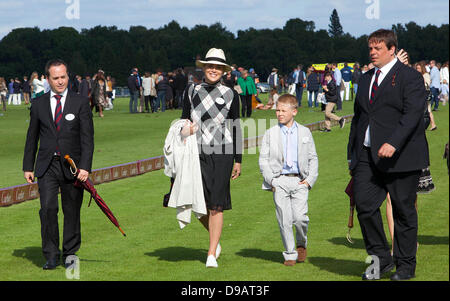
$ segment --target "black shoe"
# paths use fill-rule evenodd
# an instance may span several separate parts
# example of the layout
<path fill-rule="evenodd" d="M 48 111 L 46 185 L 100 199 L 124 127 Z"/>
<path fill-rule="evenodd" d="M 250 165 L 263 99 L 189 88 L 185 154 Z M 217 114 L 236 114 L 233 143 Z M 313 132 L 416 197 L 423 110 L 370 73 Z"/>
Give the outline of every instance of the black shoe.
<path fill-rule="evenodd" d="M 393 270 L 395 266 L 396 265 L 392 262 L 380 270 L 380 273 L 379 278 L 369 278 L 365 271 L 363 274 L 362 275 L 362 280 L 378 280 L 385 274 Z"/>
<path fill-rule="evenodd" d="M 320 130 L 322 132 L 331 132 L 331 129 L 327 129 L 325 128 Z"/>
<path fill-rule="evenodd" d="M 437 129 L 437 126 L 436 126 L 432 128 L 431 127 L 430 131 L 433 131 Z"/>
<path fill-rule="evenodd" d="M 56 268 L 59 264 L 59 261 L 55 258 L 53 259 L 51 259 L 46 262 L 43 267 L 44 270 L 52 270 Z"/>
<path fill-rule="evenodd" d="M 345 123 L 345 118 L 341 118 L 339 121 L 340 128 L 342 129 L 344 127 Z"/>
<path fill-rule="evenodd" d="M 404 272 L 400 271 L 396 271 L 390 278 L 392 281 L 396 281 L 407 280 L 411 279 L 415 277 L 415 274 L 413 273 Z"/>
<path fill-rule="evenodd" d="M 75 256 L 76 258 L 76 255 L 67 255 L 66 257 L 62 258 L 62 264 L 66 269 L 70 267 L 74 264 L 74 260 L 67 261 L 67 258 L 70 256 Z"/>

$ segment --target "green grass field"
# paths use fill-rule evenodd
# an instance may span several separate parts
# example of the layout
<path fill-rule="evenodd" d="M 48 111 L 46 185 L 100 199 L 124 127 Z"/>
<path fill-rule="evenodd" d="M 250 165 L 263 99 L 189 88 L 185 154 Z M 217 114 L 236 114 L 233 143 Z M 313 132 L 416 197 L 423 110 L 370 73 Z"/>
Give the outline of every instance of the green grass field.
<path fill-rule="evenodd" d="M 224 227 L 221 240 L 222 250 L 218 269 L 206 269 L 205 264 L 208 246 L 208 234 L 193 216 L 191 225 L 180 231 L 176 217 L 176 209 L 162 207 L 162 197 L 169 189 L 169 180 L 161 170 L 118 181 L 97 185 L 97 189 L 113 211 L 127 235 L 125 239 L 94 204 L 87 208 L 88 194 L 82 208 L 82 245 L 78 255 L 80 259 L 80 280 L 163 280 L 198 280 L 251 281 L 255 280 L 280 281 L 339 281 L 358 280 L 365 267 L 366 254 L 357 218 L 352 233 L 355 242 L 352 246 L 346 240 L 349 201 L 344 191 L 349 179 L 346 157 L 346 148 L 349 130 L 348 124 L 344 129 L 334 128 L 331 133 L 313 132 L 319 159 L 319 179 L 309 195 L 309 209 L 308 256 L 306 262 L 292 267 L 284 267 L 282 253 L 283 248 L 275 215 L 272 194 L 261 190 L 261 177 L 258 166 L 258 151 L 254 149 L 247 150 L 243 158 L 242 176 L 232 183 L 231 189 L 233 209 L 224 213 Z M 431 173 L 437 189 L 429 195 L 419 195 L 419 227 L 416 281 L 449 281 L 449 190 L 447 169 L 442 158 L 444 144 L 448 141 L 448 107 L 441 106 L 435 116 L 439 130 L 427 133 L 431 157 Z M 95 117 L 95 151 L 93 169 L 161 155 L 165 136 L 171 122 L 180 117 L 181 111 L 177 110 L 154 114 L 128 114 L 128 99 L 116 99 L 114 111 L 107 111 L 104 118 Z M 0 280 L 47 280 L 68 281 L 63 266 L 53 271 L 43 271 L 42 266 L 45 262 L 41 250 L 39 212 L 39 200 L 33 200 L 0 209 Z M 25 107 L 10 107 L 0 118 L 0 130 L 2 141 L 0 145 L 0 188 L 24 183 L 21 166 L 29 112 Z M 295 119 L 302 124 L 323 120 L 323 113 L 318 109 L 309 109 L 303 106 Z M 275 116 L 273 111 L 255 111 L 252 118 L 269 120 Z M 338 115 L 348 115 L 353 113 L 353 102 L 344 102 L 344 109 Z M 62 235 L 62 213 L 60 213 L 60 227 Z"/>

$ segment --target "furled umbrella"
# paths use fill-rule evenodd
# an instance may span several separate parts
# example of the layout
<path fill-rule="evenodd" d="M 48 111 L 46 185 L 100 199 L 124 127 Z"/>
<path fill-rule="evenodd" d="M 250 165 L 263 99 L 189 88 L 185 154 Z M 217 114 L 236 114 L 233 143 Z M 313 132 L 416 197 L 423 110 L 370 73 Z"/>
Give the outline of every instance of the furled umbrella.
<path fill-rule="evenodd" d="M 88 207 L 89 207 L 92 200 L 93 199 L 103 212 L 109 219 L 120 231 L 125 237 L 126 235 L 119 225 L 119 224 L 112 212 L 97 192 L 92 182 L 89 178 L 84 182 L 82 182 L 77 179 L 74 183 L 74 186 L 81 187 L 90 193 L 91 195 L 90 201 Z M 74 162 L 69 155 L 65 155 L 64 157 L 71 167 L 72 174 L 76 177 L 79 172 Z"/>
<path fill-rule="evenodd" d="M 352 177 L 345 190 L 346 194 L 349 196 L 350 200 L 350 212 L 348 222 L 348 227 L 347 240 L 352 244 L 354 243 L 351 237 L 350 232 L 353 227 L 353 218 L 355 205 L 353 193 L 353 177 Z"/>

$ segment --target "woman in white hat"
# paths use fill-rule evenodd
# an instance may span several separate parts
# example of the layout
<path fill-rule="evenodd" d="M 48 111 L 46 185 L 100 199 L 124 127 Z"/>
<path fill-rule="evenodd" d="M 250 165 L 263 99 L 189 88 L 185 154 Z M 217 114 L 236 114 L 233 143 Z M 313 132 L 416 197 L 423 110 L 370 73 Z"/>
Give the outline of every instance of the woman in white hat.
<path fill-rule="evenodd" d="M 231 68 L 227 63 L 222 49 L 211 48 L 206 55 L 205 59 L 196 61 L 196 65 L 202 68 L 204 73 L 204 79 L 202 83 L 188 86 L 184 95 L 182 119 L 187 119 L 186 125 L 182 130 L 183 137 L 196 133 L 199 150 L 199 155 L 202 177 L 202 181 L 208 214 L 199 220 L 209 232 L 210 241 L 206 267 L 217 267 L 217 260 L 222 249 L 219 243 L 223 224 L 223 210 L 231 210 L 230 179 L 235 179 L 239 177 L 241 171 L 242 149 L 242 135 L 239 123 L 239 96 L 234 89 L 221 84 L 220 80 L 225 72 L 230 72 Z"/>

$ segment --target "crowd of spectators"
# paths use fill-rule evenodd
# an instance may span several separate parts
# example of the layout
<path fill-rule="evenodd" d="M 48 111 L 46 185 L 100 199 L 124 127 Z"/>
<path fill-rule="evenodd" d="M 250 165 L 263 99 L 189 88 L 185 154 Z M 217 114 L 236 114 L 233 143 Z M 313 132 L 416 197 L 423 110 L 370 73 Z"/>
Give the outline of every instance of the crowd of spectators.
<path fill-rule="evenodd" d="M 316 70 L 312 65 L 305 68 L 300 63 L 288 74 L 282 75 L 278 73 L 278 69 L 274 66 L 264 84 L 253 67 L 248 69 L 232 64 L 232 71 L 224 74 L 221 82 L 226 86 L 235 88 L 241 96 L 241 117 L 250 117 L 253 109 L 271 109 L 276 107 L 276 98 L 284 93 L 296 95 L 299 107 L 302 106 L 303 91 L 306 90 L 306 99 L 308 107 L 312 108 L 321 106 L 321 111 L 325 112 L 327 101 L 323 87 L 328 84 L 323 75 L 329 72 L 336 87 L 336 106 L 333 110 L 341 111 L 342 107 L 342 101 L 349 101 L 354 100 L 358 89 L 358 82 L 362 74 L 373 68 L 372 64 L 360 66 L 357 62 L 353 64 L 344 63 L 342 68 L 338 68 L 338 64 L 333 62 L 326 65 L 325 70 Z M 183 92 L 189 84 L 201 82 L 203 76 L 201 70 L 186 72 L 183 67 L 167 73 L 159 70 L 155 73 L 145 72 L 141 75 L 136 67 L 131 69 L 127 82 L 127 87 L 130 94 L 129 113 L 146 113 L 163 112 L 167 109 L 182 109 Z M 72 76 L 69 83 L 69 89 L 90 99 L 91 106 L 100 117 L 104 116 L 104 111 L 113 109 L 115 96 L 115 81 L 110 75 L 106 76 L 104 71 L 98 70 L 97 74 L 84 76 L 78 75 Z M 29 105 L 33 99 L 49 91 L 49 87 L 45 75 L 34 72 L 29 76 L 10 78 L 8 83 L 4 78 L 0 76 L 0 94 L 1 110 L 6 111 L 8 105 Z M 449 75 L 448 62 L 441 64 L 434 60 L 417 62 L 430 77 L 430 83 L 426 86 L 429 91 L 430 112 L 438 110 L 440 103 L 447 105 L 449 89 Z M 269 87 L 263 92 L 268 92 L 268 102 L 264 105 L 258 96 L 260 92 L 259 84 L 263 84 Z M 410 67 L 415 68 L 415 64 Z"/>

